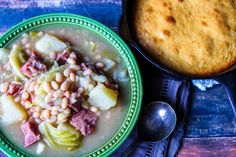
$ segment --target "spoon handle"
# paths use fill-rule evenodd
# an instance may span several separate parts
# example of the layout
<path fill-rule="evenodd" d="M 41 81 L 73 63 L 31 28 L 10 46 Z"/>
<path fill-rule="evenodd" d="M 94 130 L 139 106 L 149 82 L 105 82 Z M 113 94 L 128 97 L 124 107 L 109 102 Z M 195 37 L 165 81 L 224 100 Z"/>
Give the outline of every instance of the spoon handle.
<path fill-rule="evenodd" d="M 122 157 L 129 157 L 136 149 L 141 142 L 141 139 L 137 136 L 133 142 L 132 142 L 128 148 L 126 148 L 126 150 L 119 156 Z"/>

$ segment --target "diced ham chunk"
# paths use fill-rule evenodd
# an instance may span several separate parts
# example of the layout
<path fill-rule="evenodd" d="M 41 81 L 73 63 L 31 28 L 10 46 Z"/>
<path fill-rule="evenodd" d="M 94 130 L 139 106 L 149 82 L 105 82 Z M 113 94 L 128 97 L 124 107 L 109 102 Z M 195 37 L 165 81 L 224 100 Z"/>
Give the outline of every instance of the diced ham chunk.
<path fill-rule="evenodd" d="M 56 59 L 59 64 L 65 64 L 70 55 L 70 51 L 66 50 L 64 52 L 60 53 L 57 54 L 57 58 Z"/>
<path fill-rule="evenodd" d="M 35 124 L 33 124 L 29 122 L 26 122 L 21 125 L 21 129 L 23 133 L 25 138 L 25 142 L 24 146 L 27 147 L 40 140 L 40 135 L 38 131 L 34 125 Z"/>
<path fill-rule="evenodd" d="M 7 91 L 7 95 L 17 96 L 21 91 L 22 91 L 23 87 L 22 85 L 14 83 L 12 83 L 11 85 L 10 83 L 8 90 Z"/>
<path fill-rule="evenodd" d="M 32 52 L 31 56 L 30 57 L 26 63 L 21 67 L 21 72 L 25 75 L 29 77 L 35 76 L 41 73 L 46 71 L 47 69 L 46 63 L 45 65 L 41 60 L 39 56 L 37 56 L 35 52 Z"/>
<path fill-rule="evenodd" d="M 73 55 L 77 57 L 73 59 L 75 59 L 75 61 L 78 61 L 78 56 L 76 52 L 71 52 L 68 50 L 63 51 L 62 53 L 58 53 L 57 56 L 56 61 L 57 59 L 57 61 L 60 65 L 65 64 L 66 64 L 68 58 L 70 58 L 70 54 L 75 54 Z"/>
<path fill-rule="evenodd" d="M 77 101 L 73 102 L 70 102 L 69 107 L 71 108 L 76 112 L 78 112 L 79 111 L 82 104 L 84 100 L 84 97 L 82 96 L 77 97 L 74 99 Z"/>
<path fill-rule="evenodd" d="M 87 109 L 81 108 L 76 114 L 72 116 L 72 118 L 70 122 L 71 125 L 73 126 L 83 134 L 84 136 L 92 133 L 93 129 L 94 130 L 97 119 L 97 115 L 91 111 Z"/>
<path fill-rule="evenodd" d="M 112 89 L 113 90 L 117 90 L 118 89 L 118 85 L 116 84 L 114 84 L 109 82 L 105 82 L 105 86 L 108 88 Z"/>

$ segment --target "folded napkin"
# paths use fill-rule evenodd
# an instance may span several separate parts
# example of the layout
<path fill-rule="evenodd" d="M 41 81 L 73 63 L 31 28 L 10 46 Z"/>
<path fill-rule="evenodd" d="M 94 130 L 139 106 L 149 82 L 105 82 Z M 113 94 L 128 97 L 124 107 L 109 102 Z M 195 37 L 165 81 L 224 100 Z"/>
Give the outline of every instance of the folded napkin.
<path fill-rule="evenodd" d="M 166 139 L 160 142 L 147 142 L 137 143 L 138 139 L 137 128 L 134 128 L 131 134 L 115 153 L 110 156 L 114 157 L 122 157 L 126 156 L 135 157 L 165 157 L 165 156 L 172 157 L 177 153 L 179 148 L 181 144 L 181 140 L 184 134 L 184 130 L 185 122 L 188 111 L 189 104 L 188 101 L 190 93 L 190 82 L 183 81 L 173 80 L 169 78 L 164 78 L 161 76 L 153 76 L 144 78 L 144 95 L 143 106 L 151 102 L 160 100 L 168 103 L 175 109 L 177 116 L 177 123 L 175 129 L 171 135 Z"/>
<path fill-rule="evenodd" d="M 215 80 L 211 79 L 206 79 L 204 80 L 192 80 L 193 85 L 197 87 L 198 89 L 202 91 L 206 91 L 208 87 L 209 88 L 210 88 L 214 86 L 214 85 L 218 85 L 220 83 Z"/>

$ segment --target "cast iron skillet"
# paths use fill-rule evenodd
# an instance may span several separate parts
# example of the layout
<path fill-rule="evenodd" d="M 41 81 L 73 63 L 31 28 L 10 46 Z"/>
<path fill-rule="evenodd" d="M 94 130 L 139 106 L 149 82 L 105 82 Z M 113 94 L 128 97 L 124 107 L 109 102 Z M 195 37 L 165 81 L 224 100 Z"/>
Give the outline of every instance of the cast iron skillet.
<path fill-rule="evenodd" d="M 131 48 L 132 48 L 138 52 L 148 61 L 152 64 L 158 69 L 162 72 L 170 77 L 177 79 L 181 79 L 184 80 L 189 81 L 192 79 L 214 79 L 218 81 L 223 84 L 225 88 L 231 105 L 233 109 L 234 114 L 236 115 L 236 62 L 233 66 L 221 73 L 206 77 L 195 77 L 181 74 L 159 63 L 148 55 L 141 47 L 137 41 L 134 34 L 133 23 L 134 20 L 133 15 L 133 8 L 135 0 L 124 0 L 123 3 L 123 17 L 121 23 L 121 34 L 123 38 L 124 38 Z"/>

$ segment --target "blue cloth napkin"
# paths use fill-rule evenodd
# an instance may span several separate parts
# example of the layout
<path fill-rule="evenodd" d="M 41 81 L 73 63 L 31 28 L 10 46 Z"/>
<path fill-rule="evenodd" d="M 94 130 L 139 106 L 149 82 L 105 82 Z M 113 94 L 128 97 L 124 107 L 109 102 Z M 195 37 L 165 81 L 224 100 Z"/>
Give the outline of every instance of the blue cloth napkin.
<path fill-rule="evenodd" d="M 214 85 L 218 85 L 220 83 L 212 79 L 207 79 L 205 80 L 194 80 L 192 81 L 193 85 L 197 87 L 198 89 L 202 91 L 206 91 L 208 87 L 209 88 L 210 88 L 214 86 Z"/>
<path fill-rule="evenodd" d="M 154 77 L 152 78 L 148 78 L 148 80 L 144 80 L 144 91 L 149 90 L 148 95 L 144 95 L 144 99 L 143 104 L 146 104 L 150 102 L 159 100 L 164 101 L 170 104 L 175 109 L 177 116 L 177 124 L 175 129 L 171 135 L 166 139 L 160 142 L 145 142 L 137 143 L 138 139 L 138 135 L 137 128 L 135 128 L 130 135 L 117 151 L 110 156 L 113 157 L 123 157 L 127 156 L 134 157 L 166 157 L 164 156 L 173 157 L 177 153 L 181 143 L 182 138 L 184 134 L 184 129 L 186 117 L 188 112 L 188 108 L 189 104 L 188 101 L 190 93 L 190 82 L 172 80 L 168 78 L 158 77 Z"/>

